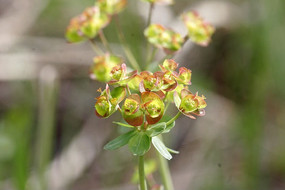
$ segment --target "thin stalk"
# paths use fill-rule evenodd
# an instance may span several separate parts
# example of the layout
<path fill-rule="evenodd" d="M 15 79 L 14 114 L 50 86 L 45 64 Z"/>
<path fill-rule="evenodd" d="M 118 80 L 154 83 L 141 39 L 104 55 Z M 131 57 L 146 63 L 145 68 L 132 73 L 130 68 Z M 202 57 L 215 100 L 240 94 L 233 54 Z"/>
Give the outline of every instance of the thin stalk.
<path fill-rule="evenodd" d="M 39 118 L 37 131 L 36 148 L 35 163 L 35 167 L 36 175 L 38 184 L 34 184 L 33 189 L 37 189 L 37 186 L 39 186 L 41 190 L 45 190 L 49 188 L 47 188 L 47 182 L 45 178 L 45 172 L 49 163 L 51 159 L 53 141 L 55 125 L 56 113 L 56 107 L 58 91 L 59 87 L 58 74 L 56 70 L 51 66 L 46 66 L 41 70 L 40 75 L 39 85 L 40 89 L 39 94 L 40 95 L 39 100 Z"/>
<path fill-rule="evenodd" d="M 125 38 L 123 33 L 119 22 L 118 15 L 115 15 L 115 22 L 118 35 L 120 41 L 123 47 L 123 49 L 129 61 L 133 68 L 139 71 L 140 71 L 140 67 L 138 63 L 130 49 L 126 42 Z"/>
<path fill-rule="evenodd" d="M 97 55 L 103 55 L 104 53 L 97 45 L 91 38 L 90 40 L 89 40 L 91 44 L 93 49 Z"/>
<path fill-rule="evenodd" d="M 166 125 L 168 125 L 172 123 L 177 119 L 178 119 L 179 115 L 180 117 L 181 112 L 178 112 L 175 116 L 166 123 Z"/>
<path fill-rule="evenodd" d="M 169 166 L 167 161 L 157 150 L 157 155 L 159 159 L 158 158 L 159 164 L 159 169 L 163 185 L 164 185 L 164 189 L 167 190 L 174 190 L 174 188 L 170 172 Z M 162 142 L 163 140 L 161 135 L 159 135 L 159 137 L 160 138 Z"/>
<path fill-rule="evenodd" d="M 150 6 L 148 15 L 147 26 L 149 26 L 151 22 L 152 15 L 154 6 L 154 3 L 150 3 Z"/>
<path fill-rule="evenodd" d="M 99 32 L 99 36 L 105 48 L 111 53 L 112 53 L 112 51 L 106 38 L 103 31 L 101 29 Z"/>
<path fill-rule="evenodd" d="M 144 163 L 144 156 L 139 156 L 139 178 L 140 186 L 140 190 L 147 190 L 147 188 L 145 178 Z"/>

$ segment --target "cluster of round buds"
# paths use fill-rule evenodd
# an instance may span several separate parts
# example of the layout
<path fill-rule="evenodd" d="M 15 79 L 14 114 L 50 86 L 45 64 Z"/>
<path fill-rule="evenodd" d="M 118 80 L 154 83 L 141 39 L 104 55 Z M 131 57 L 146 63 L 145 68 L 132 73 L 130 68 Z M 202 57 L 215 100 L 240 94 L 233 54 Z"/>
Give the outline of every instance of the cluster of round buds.
<path fill-rule="evenodd" d="M 182 18 L 188 30 L 188 37 L 194 42 L 202 46 L 207 46 L 211 40 L 211 37 L 215 30 L 213 26 L 208 23 L 207 23 L 195 12 L 187 12 L 182 15 Z"/>
<path fill-rule="evenodd" d="M 89 7 L 82 13 L 78 16 L 74 17 L 70 22 L 69 26 L 67 28 L 66 33 L 65 35 L 68 42 L 74 43 L 84 41 L 89 39 L 93 39 L 98 33 L 101 30 L 109 24 L 111 19 L 111 15 L 116 14 L 120 12 L 125 8 L 127 1 L 128 0 L 98 0 L 95 4 L 95 6 Z"/>
<path fill-rule="evenodd" d="M 120 109 L 124 120 L 129 124 L 133 126 L 140 126 L 144 124 L 146 126 L 155 124 L 160 121 L 160 120 L 164 114 L 165 108 L 164 101 L 174 101 L 180 112 L 192 118 L 195 118 L 190 114 L 201 116 L 203 115 L 206 104 L 204 96 L 201 97 L 196 94 L 194 95 L 189 91 L 187 86 L 191 84 L 191 70 L 184 67 L 179 68 L 179 72 L 175 72 L 179 65 L 173 60 L 165 60 L 162 65 L 160 65 L 161 70 L 154 73 L 143 71 L 139 73 L 135 71 L 127 73 L 126 64 L 117 65 L 112 68 L 110 74 L 110 79 L 106 88 L 97 99 L 95 106 L 97 115 L 101 117 L 108 117 L 118 109 L 119 109 L 119 103 L 124 99 L 126 99 Z M 131 94 L 129 86 L 132 86 L 135 93 Z M 114 92 L 110 90 L 109 85 L 114 85 Z M 127 90 L 129 94 L 129 96 L 125 98 Z M 138 84 L 140 85 L 135 85 L 134 83 Z"/>
<path fill-rule="evenodd" d="M 98 33 L 100 30 L 107 26 L 110 21 L 110 17 L 105 13 L 100 10 L 98 6 L 94 6 L 86 9 L 83 13 L 76 17 L 72 19 L 71 20 L 66 32 L 66 39 L 70 42 L 80 42 L 85 40 L 94 38 Z"/>
<path fill-rule="evenodd" d="M 162 25 L 156 24 L 152 24 L 147 28 L 145 29 L 144 34 L 147 38 L 149 42 L 159 48 L 163 48 L 166 53 L 172 53 L 179 50 L 182 46 L 184 42 L 184 38 L 178 33 L 176 33 L 173 31 L 169 29 L 164 28 Z"/>
<path fill-rule="evenodd" d="M 174 0 L 142 0 L 150 3 L 162 4 L 160 5 L 167 5 L 175 3 L 174 2 Z"/>
<path fill-rule="evenodd" d="M 97 0 L 96 5 L 103 11 L 111 15 L 116 14 L 117 14 L 123 10 L 126 6 L 127 2 L 127 0 Z"/>

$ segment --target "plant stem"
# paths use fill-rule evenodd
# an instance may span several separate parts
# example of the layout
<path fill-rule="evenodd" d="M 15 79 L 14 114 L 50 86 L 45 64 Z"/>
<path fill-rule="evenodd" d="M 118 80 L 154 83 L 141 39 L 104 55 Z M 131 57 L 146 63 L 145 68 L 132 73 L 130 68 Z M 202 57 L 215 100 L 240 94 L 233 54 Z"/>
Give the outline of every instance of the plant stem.
<path fill-rule="evenodd" d="M 103 55 L 104 53 L 97 45 L 91 38 L 90 40 L 89 40 L 91 44 L 93 49 L 97 55 Z"/>
<path fill-rule="evenodd" d="M 175 116 L 166 123 L 166 125 L 168 125 L 172 123 L 177 119 L 178 119 L 179 115 L 180 117 L 181 112 L 178 112 Z"/>
<path fill-rule="evenodd" d="M 144 156 L 139 156 L 139 178 L 140 186 L 140 190 L 147 190 L 146 182 L 145 179 L 144 164 Z"/>
<path fill-rule="evenodd" d="M 115 15 L 115 21 L 116 27 L 118 34 L 119 39 L 122 44 L 123 48 L 124 51 L 133 68 L 139 71 L 140 71 L 140 67 L 138 63 L 130 49 L 125 40 L 125 39 L 124 35 L 120 26 L 118 15 Z"/>
<path fill-rule="evenodd" d="M 157 151 L 157 155 L 159 159 L 158 162 L 159 160 L 159 168 L 162 181 L 162 182 L 164 186 L 165 190 L 174 190 L 173 184 L 168 163 L 166 159 L 158 152 Z M 162 135 L 159 135 L 159 139 L 160 138 L 162 142 L 163 140 Z"/>
<path fill-rule="evenodd" d="M 150 3 L 149 14 L 148 15 L 147 26 L 149 26 L 151 22 L 152 14 L 154 6 L 154 3 Z"/>
<path fill-rule="evenodd" d="M 112 51 L 106 38 L 103 31 L 101 29 L 99 32 L 99 36 L 103 44 L 107 50 L 111 53 L 112 53 Z"/>

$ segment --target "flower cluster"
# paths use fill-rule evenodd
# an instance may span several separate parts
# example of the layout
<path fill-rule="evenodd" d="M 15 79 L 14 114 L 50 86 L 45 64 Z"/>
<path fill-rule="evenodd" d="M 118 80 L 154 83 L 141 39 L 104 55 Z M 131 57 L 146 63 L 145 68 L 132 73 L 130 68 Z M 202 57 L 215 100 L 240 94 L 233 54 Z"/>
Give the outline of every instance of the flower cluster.
<path fill-rule="evenodd" d="M 162 25 L 156 24 L 151 24 L 144 32 L 144 34 L 147 38 L 149 42 L 159 48 L 163 48 L 167 54 L 168 53 L 175 52 L 181 48 L 183 43 L 184 43 L 184 39 L 179 33 L 175 33 L 175 32 L 169 29 L 164 28 Z"/>
<path fill-rule="evenodd" d="M 66 32 L 66 39 L 72 43 L 90 40 L 97 55 L 93 59 L 93 63 L 90 69 L 90 78 L 107 84 L 104 90 L 98 89 L 100 95 L 96 98 L 95 107 L 95 112 L 98 117 L 103 118 L 108 118 L 114 113 L 119 110 L 124 121 L 115 123 L 122 126 L 131 128 L 127 133 L 123 134 L 106 144 L 104 148 L 108 150 L 112 150 L 117 149 L 127 144 L 134 155 L 141 156 L 145 154 L 150 148 L 152 143 L 159 153 L 167 159 L 172 159 L 170 152 L 176 152 L 166 147 L 157 135 L 164 133 L 168 133 L 175 125 L 175 120 L 182 114 L 192 119 L 196 119 L 196 116 L 204 116 L 206 104 L 205 97 L 192 92 L 188 89 L 191 84 L 192 71 L 184 67 L 178 68 L 178 64 L 172 59 L 163 58 L 155 68 L 155 57 L 156 49 L 162 49 L 168 58 L 170 58 L 181 49 L 188 39 L 197 44 L 203 46 L 209 45 L 214 29 L 211 25 L 206 23 L 196 12 L 189 12 L 182 15 L 184 23 L 189 33 L 184 37 L 180 34 L 159 24 L 151 24 L 150 22 L 144 31 L 144 35 L 149 43 L 154 46 L 153 51 L 150 50 L 151 46 L 147 46 L 146 68 L 151 65 L 153 69 L 158 68 L 156 72 L 144 71 L 139 72 L 141 68 L 131 50 L 128 46 L 118 20 L 116 20 L 116 25 L 119 39 L 123 50 L 130 63 L 133 68 L 128 68 L 126 62 L 120 57 L 113 54 L 112 48 L 109 44 L 102 30 L 110 23 L 113 16 L 121 12 L 126 6 L 128 0 L 96 0 L 95 5 L 86 9 L 83 13 L 71 20 Z M 142 0 L 150 3 L 150 10 L 152 12 L 154 4 L 171 5 L 175 0 Z M 167 116 L 167 109 L 170 103 L 174 103 L 177 108 L 177 114 L 173 117 Z M 106 53 L 93 40 L 99 33 L 99 35 L 104 47 L 110 53 Z M 148 21 L 151 21 L 151 12 Z"/>
<path fill-rule="evenodd" d="M 135 71 L 127 73 L 127 69 L 125 64 L 122 64 L 114 66 L 109 73 L 110 79 L 106 88 L 97 99 L 95 106 L 97 115 L 101 117 L 108 117 L 119 108 L 125 121 L 132 126 L 143 126 L 147 127 L 160 121 L 160 120 L 164 114 L 166 101 L 174 101 L 178 109 L 184 114 L 194 119 L 194 115 L 201 116 L 205 114 L 203 108 L 206 108 L 205 96 L 200 97 L 197 92 L 194 96 L 188 89 L 188 87 L 191 83 L 191 70 L 184 67 L 179 68 L 179 72 L 175 72 L 179 65 L 173 60 L 169 59 L 164 61 L 162 65 L 160 65 L 161 70 L 154 73 L 147 71 L 143 71 L 139 73 Z M 110 91 L 109 85 L 115 86 L 114 90 Z M 132 86 L 135 93 L 131 93 L 129 86 Z M 120 107 L 119 103 L 125 100 L 122 107 Z M 140 84 L 136 86 L 134 83 Z M 126 97 L 127 93 L 128 90 L 128 97 Z"/>
<path fill-rule="evenodd" d="M 94 6 L 86 8 L 83 13 L 71 19 L 69 26 L 67 28 L 66 33 L 65 35 L 68 42 L 74 43 L 84 41 L 89 39 L 93 39 L 98 33 L 101 30 L 105 27 L 110 23 L 111 17 L 114 14 L 116 14 L 122 11 L 126 5 L 127 0 L 98 0 Z"/>
<path fill-rule="evenodd" d="M 188 30 L 188 37 L 194 42 L 202 46 L 207 46 L 211 40 L 211 37 L 215 30 L 214 27 L 207 23 L 203 21 L 203 19 L 195 12 L 187 12 L 182 15 L 182 18 Z"/>

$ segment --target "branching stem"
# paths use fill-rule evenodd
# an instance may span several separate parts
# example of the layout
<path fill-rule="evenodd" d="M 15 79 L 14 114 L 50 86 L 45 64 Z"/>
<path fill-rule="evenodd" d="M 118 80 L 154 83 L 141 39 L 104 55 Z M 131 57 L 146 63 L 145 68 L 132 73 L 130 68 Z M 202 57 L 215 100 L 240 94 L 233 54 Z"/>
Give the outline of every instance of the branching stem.
<path fill-rule="evenodd" d="M 103 30 L 100 30 L 99 32 L 99 36 L 105 48 L 112 54 L 112 51 L 106 38 L 104 34 Z"/>

